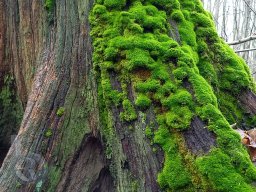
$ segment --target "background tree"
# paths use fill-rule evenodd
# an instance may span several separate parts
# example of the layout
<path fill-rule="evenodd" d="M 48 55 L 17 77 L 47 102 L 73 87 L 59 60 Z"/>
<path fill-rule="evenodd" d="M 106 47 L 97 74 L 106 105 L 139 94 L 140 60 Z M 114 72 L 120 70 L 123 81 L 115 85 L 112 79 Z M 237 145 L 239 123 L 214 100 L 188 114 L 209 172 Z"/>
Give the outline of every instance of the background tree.
<path fill-rule="evenodd" d="M 252 0 L 231 0 L 227 1 L 217 0 L 210 0 L 208 1 L 204 1 L 204 7 L 212 13 L 219 35 L 223 38 L 229 43 L 234 42 L 251 37 L 251 39 L 255 39 L 256 37 L 255 31 L 256 9 L 256 2 Z M 251 69 L 254 76 L 256 72 L 256 66 L 255 59 L 256 55 L 255 50 L 256 45 L 254 40 L 250 40 L 245 43 L 237 43 L 232 46 L 234 50 L 239 51 L 239 55 L 244 58 Z"/>

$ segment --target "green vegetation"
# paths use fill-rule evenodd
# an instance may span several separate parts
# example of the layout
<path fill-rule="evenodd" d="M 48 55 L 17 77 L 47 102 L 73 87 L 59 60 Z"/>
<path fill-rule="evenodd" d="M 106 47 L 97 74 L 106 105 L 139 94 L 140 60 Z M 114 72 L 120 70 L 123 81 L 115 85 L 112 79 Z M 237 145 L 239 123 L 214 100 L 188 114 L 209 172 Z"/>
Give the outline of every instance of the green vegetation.
<path fill-rule="evenodd" d="M 44 136 L 48 138 L 52 136 L 53 132 L 52 133 L 52 129 L 47 129 L 45 132 Z"/>
<path fill-rule="evenodd" d="M 132 121 L 136 119 L 137 117 L 137 115 L 133 106 L 131 102 L 129 101 L 131 100 L 125 99 L 122 104 L 123 104 L 124 113 L 123 111 L 120 115 L 121 119 L 122 119 L 129 122 L 130 121 Z"/>
<path fill-rule="evenodd" d="M 159 175 L 158 177 L 158 181 L 162 189 L 170 189 L 174 191 L 182 188 L 186 187 L 191 184 L 191 176 L 186 169 L 181 156 L 178 150 L 178 146 L 176 138 L 172 135 L 170 133 L 166 127 L 162 126 L 160 126 L 158 130 L 155 134 L 154 141 L 155 143 L 160 144 L 165 152 L 165 161 L 164 166 L 162 171 Z"/>
<path fill-rule="evenodd" d="M 5 75 L 3 82 L 2 81 L 3 85 L 0 90 L 0 125 L 1 129 L 0 136 L 0 145 L 4 147 L 5 146 L 9 146 L 11 135 L 13 135 L 17 134 L 22 118 L 23 114 L 23 111 L 21 103 L 18 98 L 16 93 L 15 86 L 14 78 L 13 77 L 9 75 Z"/>
<path fill-rule="evenodd" d="M 16 189 L 20 189 L 22 186 L 22 184 L 20 182 L 16 181 L 16 186 L 15 187 Z"/>
<path fill-rule="evenodd" d="M 93 58 L 94 67 L 99 78 L 99 88 L 101 115 L 104 120 L 104 130 L 105 138 L 109 144 L 109 150 L 111 151 L 111 142 L 113 131 L 112 106 L 121 106 L 123 111 L 119 117 L 125 122 L 130 122 L 137 119 L 137 113 L 134 107 L 134 102 L 139 110 L 146 110 L 152 105 L 157 116 L 158 131 L 147 127 L 145 133 L 156 144 L 160 145 L 165 153 L 165 161 L 163 169 L 158 176 L 158 182 L 165 191 L 181 191 L 187 189 L 191 191 L 201 190 L 206 192 L 210 185 L 215 191 L 254 191 L 250 183 L 256 176 L 256 170 L 250 161 L 248 154 L 242 146 L 239 137 L 231 128 L 228 121 L 240 120 L 244 113 L 240 106 L 236 104 L 236 94 L 243 89 L 255 89 L 246 65 L 218 36 L 214 27 L 213 22 L 208 13 L 204 10 L 200 1 L 179 0 L 146 0 L 142 1 L 134 0 L 124 8 L 126 1 L 103 1 L 97 1 L 91 13 L 90 20 L 92 27 L 91 34 L 93 38 L 94 51 Z M 199 157 L 194 157 L 187 152 L 180 152 L 181 145 L 175 134 L 189 128 L 194 115 L 209 123 L 207 128 L 217 134 L 217 146 L 207 155 Z M 173 28 L 169 24 L 169 19 L 174 20 L 177 24 L 180 36 L 180 45 L 177 37 L 168 37 L 169 31 Z M 199 171 L 195 173 L 191 169 L 192 164 Z M 121 83 L 118 89 L 113 81 Z M 136 96 L 134 101 L 131 96 L 134 91 Z M 110 75 L 115 73 L 115 79 Z M 208 185 L 204 183 L 208 179 Z M 227 91 L 229 95 L 225 97 Z"/>
<path fill-rule="evenodd" d="M 139 94 L 136 100 L 135 104 L 140 108 L 143 110 L 147 108 L 151 105 L 151 101 L 147 96 L 143 94 Z"/>
<path fill-rule="evenodd" d="M 104 5 L 109 8 L 114 8 L 119 9 L 123 7 L 126 3 L 126 0 L 104 0 Z"/>
<path fill-rule="evenodd" d="M 213 150 L 209 156 L 201 158 L 198 158 L 197 163 L 201 172 L 207 176 L 215 185 L 213 190 L 216 191 L 223 191 L 238 192 L 242 192 L 246 191 L 251 192 L 255 191 L 246 181 L 243 177 L 243 175 L 237 174 L 237 171 L 233 166 L 229 156 L 224 153 L 219 149 L 215 149 L 217 150 Z M 249 159 L 246 160 L 249 161 Z"/>
<path fill-rule="evenodd" d="M 54 6 L 55 2 L 55 0 L 45 0 L 45 5 L 44 5 L 46 9 L 50 12 L 53 11 Z"/>
<path fill-rule="evenodd" d="M 59 107 L 56 113 L 60 118 L 64 113 L 65 111 L 65 108 L 63 107 Z"/>
<path fill-rule="evenodd" d="M 44 6 L 47 11 L 47 21 L 49 24 L 49 25 L 53 24 L 54 20 L 54 14 L 55 0 L 45 0 Z"/>

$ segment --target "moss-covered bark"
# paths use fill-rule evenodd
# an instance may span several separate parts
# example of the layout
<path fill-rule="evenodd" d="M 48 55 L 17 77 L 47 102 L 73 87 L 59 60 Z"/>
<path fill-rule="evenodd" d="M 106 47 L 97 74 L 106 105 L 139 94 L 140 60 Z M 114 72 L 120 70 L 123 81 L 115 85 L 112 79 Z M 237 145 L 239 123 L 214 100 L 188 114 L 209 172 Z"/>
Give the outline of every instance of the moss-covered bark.
<path fill-rule="evenodd" d="M 130 1 L 126 3 L 118 1 L 98 1 L 92 12 L 91 22 L 93 27 L 92 34 L 94 42 L 94 64 L 101 78 L 100 84 L 103 90 L 103 99 L 106 103 L 106 109 L 114 105 L 122 107 L 123 112 L 120 117 L 125 122 L 130 122 L 136 121 L 137 110 L 154 110 L 158 126 L 157 130 L 148 131 L 153 143 L 159 144 L 165 153 L 165 160 L 163 169 L 158 175 L 158 182 L 161 188 L 165 190 L 182 191 L 180 190 L 196 191 L 200 190 L 207 191 L 250 191 L 254 189 L 250 184 L 255 178 L 255 169 L 250 160 L 247 153 L 240 143 L 239 137 L 232 129 L 220 110 L 226 115 L 230 123 L 241 122 L 244 111 L 235 97 L 244 89 L 255 89 L 246 64 L 218 37 L 209 13 L 203 10 L 200 1 L 170 1 L 162 2 L 144 0 L 146 1 Z M 183 142 L 178 139 L 184 129 L 191 129 L 192 121 L 196 116 L 205 122 L 208 129 L 216 135 L 217 143 L 208 154 L 200 155 L 193 155 L 188 151 L 182 153 L 181 146 Z M 111 73 L 114 73 L 121 84 L 121 89 L 116 89 L 111 82 Z M 199 169 L 196 173 L 189 167 L 194 164 L 194 169 Z M 132 98 L 128 87 L 132 84 Z M 190 156 L 190 162 L 186 159 Z"/>
<path fill-rule="evenodd" d="M 204 10 L 199 0 L 102 0 L 92 1 L 48 0 L 44 1 L 30 0 L 4 0 L 0 5 L 4 17 L 0 17 L 1 25 L 5 26 L 5 30 L 1 29 L 0 34 L 5 36 L 6 42 L 0 41 L 0 61 L 9 63 L 9 70 L 15 78 L 18 95 L 26 109 L 19 133 L 6 158 L 0 172 L 0 186 L 3 191 L 173 191 L 223 191 L 234 192 L 254 191 L 253 182 L 256 178 L 256 169 L 252 163 L 245 148 L 241 145 L 239 136 L 229 125 L 235 123 L 248 129 L 255 124 L 256 98 L 254 94 L 254 85 L 245 62 L 234 53 L 216 33 L 210 14 Z M 33 169 L 37 176 L 27 182 L 16 176 L 18 170 L 28 177 L 27 159 L 37 153 L 46 160 Z M 18 155 L 15 143 L 21 143 Z M 15 111 L 15 105 L 10 105 L 9 109 Z"/>

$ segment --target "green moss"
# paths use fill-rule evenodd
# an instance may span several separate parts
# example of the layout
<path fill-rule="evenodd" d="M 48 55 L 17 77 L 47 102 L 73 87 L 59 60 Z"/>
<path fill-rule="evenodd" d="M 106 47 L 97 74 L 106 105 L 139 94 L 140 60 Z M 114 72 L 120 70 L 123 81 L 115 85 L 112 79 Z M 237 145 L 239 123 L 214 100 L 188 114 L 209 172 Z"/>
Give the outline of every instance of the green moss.
<path fill-rule="evenodd" d="M 184 21 L 185 19 L 183 14 L 181 10 L 176 10 L 172 12 L 171 17 L 174 21 L 179 22 L 177 23 Z"/>
<path fill-rule="evenodd" d="M 179 27 L 179 33 L 181 37 L 182 42 L 189 45 L 193 47 L 196 47 L 197 43 L 196 42 L 196 35 L 194 31 L 194 24 L 192 22 L 186 21 L 184 21 L 178 25 Z"/>
<path fill-rule="evenodd" d="M 154 63 L 157 64 L 153 67 L 155 67 L 152 72 L 152 78 L 160 80 L 161 82 L 165 82 L 169 80 L 170 80 L 170 74 L 168 73 L 168 69 L 166 67 L 162 66 L 161 67 L 162 63 Z"/>
<path fill-rule="evenodd" d="M 197 164 L 201 172 L 207 176 L 214 184 L 215 188 L 212 190 L 227 192 L 242 192 L 246 191 L 250 192 L 255 191 L 244 179 L 241 175 L 237 173 L 236 169 L 232 164 L 228 155 L 224 154 L 221 150 L 217 149 L 213 150 L 209 156 L 202 157 L 197 159 Z"/>
<path fill-rule="evenodd" d="M 52 133 L 52 129 L 47 129 L 44 134 L 44 136 L 48 138 L 52 136 L 53 132 Z"/>
<path fill-rule="evenodd" d="M 131 100 L 125 99 L 122 103 L 124 112 L 121 113 L 120 116 L 122 120 L 129 122 L 134 120 L 137 119 L 137 115 L 135 110 L 134 107 L 130 101 Z"/>
<path fill-rule="evenodd" d="M 247 121 L 248 126 L 252 128 L 256 127 L 256 115 L 252 115 L 254 116 L 250 116 Z"/>
<path fill-rule="evenodd" d="M 128 66 L 124 66 L 129 70 L 133 70 L 139 68 L 145 68 L 150 65 L 153 61 L 148 51 L 140 49 L 132 49 L 127 51 L 127 56 L 126 56 L 129 61 L 129 65 Z"/>
<path fill-rule="evenodd" d="M 160 8 L 162 8 L 169 12 L 170 11 L 173 9 L 180 9 L 180 4 L 178 0 L 150 0 L 149 2 L 156 6 Z"/>
<path fill-rule="evenodd" d="M 218 86 L 218 79 L 217 74 L 214 67 L 213 66 L 208 59 L 203 59 L 205 58 L 201 59 L 200 60 L 197 65 L 199 69 L 200 73 L 200 75 L 202 75 L 207 82 L 213 86 Z"/>
<path fill-rule="evenodd" d="M 44 4 L 45 8 L 49 11 L 52 11 L 54 7 L 55 3 L 55 0 L 45 0 L 45 6 Z"/>
<path fill-rule="evenodd" d="M 143 94 L 139 94 L 137 97 L 135 104 L 141 109 L 144 110 L 148 108 L 151 104 L 151 101 L 147 96 Z"/>
<path fill-rule="evenodd" d="M 22 118 L 23 114 L 23 109 L 16 92 L 14 78 L 10 75 L 5 75 L 2 84 L 2 86 L 0 86 L 0 125 L 1 129 L 0 136 L 0 146 L 8 148 L 10 144 L 11 136 L 17 134 Z"/>
<path fill-rule="evenodd" d="M 104 5 L 109 8 L 118 9 L 120 9 L 125 5 L 126 1 L 127 0 L 104 0 Z"/>
<path fill-rule="evenodd" d="M 187 90 L 183 90 L 181 89 L 177 91 L 178 92 L 174 94 L 169 96 L 168 98 L 163 101 L 163 105 L 169 108 L 170 109 L 172 109 L 172 107 L 176 107 L 179 106 L 177 107 L 186 106 L 191 107 L 193 105 L 192 96 Z"/>
<path fill-rule="evenodd" d="M 146 6 L 139 5 L 132 7 L 130 11 L 134 15 L 135 19 L 135 21 L 139 23 L 143 28 L 146 28 L 150 30 L 155 29 L 160 29 L 164 30 L 165 24 L 166 16 L 165 12 L 159 12 L 156 7 L 155 7 L 151 5 Z"/>
<path fill-rule="evenodd" d="M 20 182 L 16 181 L 15 189 L 16 188 L 17 189 L 19 189 L 23 186 L 22 185 Z"/>
<path fill-rule="evenodd" d="M 150 126 L 147 126 L 145 130 L 145 135 L 150 139 L 151 139 L 154 133 L 153 132 Z"/>
<path fill-rule="evenodd" d="M 181 166 L 181 157 L 178 155 L 168 155 L 166 156 L 165 157 L 165 162 L 163 170 L 159 175 L 158 177 L 158 181 L 160 185 L 163 189 L 168 187 L 169 188 L 173 190 L 182 188 L 188 185 L 190 181 L 189 182 L 189 177 L 187 173 L 188 172 L 184 172 L 184 168 L 185 167 Z"/>
<path fill-rule="evenodd" d="M 182 67 L 178 68 L 174 70 L 173 69 L 173 74 L 176 79 L 181 80 L 185 79 L 188 75 L 187 72 L 187 68 L 185 67 Z"/>
<path fill-rule="evenodd" d="M 189 10 L 190 11 L 194 11 L 196 9 L 196 5 L 195 1 L 192 1 L 182 0 L 181 7 L 181 9 Z"/>
<path fill-rule="evenodd" d="M 98 15 L 105 14 L 107 11 L 106 7 L 103 5 L 96 4 L 93 8 L 92 10 L 93 14 Z"/>
<path fill-rule="evenodd" d="M 171 135 L 169 131 L 165 127 L 161 126 L 160 126 L 158 130 L 155 134 L 154 141 L 162 146 L 162 147 L 165 152 L 165 161 L 163 169 L 159 174 L 158 177 L 158 182 L 161 188 L 164 189 L 179 190 L 177 189 L 186 188 L 191 183 L 191 179 L 189 174 L 184 166 L 182 158 L 178 152 L 178 147 L 176 143 L 176 138 Z"/>
<path fill-rule="evenodd" d="M 185 129 L 189 127 L 191 122 L 191 120 L 193 116 L 193 114 L 190 109 L 186 106 L 185 107 L 181 107 L 172 109 L 173 111 L 167 113 L 166 116 L 166 123 L 170 128 L 177 129 Z"/>
<path fill-rule="evenodd" d="M 139 189 L 139 185 L 138 181 L 133 181 L 131 187 L 131 191 L 133 192 L 137 192 Z"/>
<path fill-rule="evenodd" d="M 195 25 L 199 27 L 212 27 L 214 26 L 213 22 L 208 16 L 208 15 L 203 14 L 205 13 L 199 13 L 193 12 L 191 15 L 192 20 Z"/>
<path fill-rule="evenodd" d="M 145 82 L 138 82 L 136 85 L 136 89 L 137 91 L 147 93 L 145 92 L 155 91 L 159 89 L 160 87 L 160 82 L 158 80 L 150 79 Z"/>
<path fill-rule="evenodd" d="M 217 96 L 219 108 L 223 114 L 224 116 L 230 124 L 235 124 L 233 123 L 241 124 L 239 123 L 243 121 L 243 119 L 244 114 L 243 113 L 237 104 L 236 100 L 234 97 L 227 93 L 221 93 L 218 95 Z"/>
<path fill-rule="evenodd" d="M 113 104 L 117 106 L 120 104 L 123 98 L 123 93 L 117 90 L 114 90 L 112 87 L 109 77 L 107 76 L 110 76 L 105 73 L 107 72 L 102 72 L 102 76 L 101 85 L 103 89 L 104 98 L 106 99 L 106 104 L 109 106 L 113 105 Z"/>
<path fill-rule="evenodd" d="M 217 107 L 209 103 L 205 104 L 201 109 L 202 109 L 201 112 L 200 116 L 204 119 L 206 119 L 210 121 L 214 121 L 213 122 L 224 118 L 222 114 Z"/>
<path fill-rule="evenodd" d="M 189 80 L 193 86 L 195 93 L 196 98 L 199 103 L 205 105 L 203 104 L 208 104 L 210 103 L 216 106 L 217 106 L 217 101 L 216 97 L 213 93 L 213 91 L 212 89 L 203 77 L 198 74 L 192 73 L 189 79 Z"/>
<path fill-rule="evenodd" d="M 55 191 L 61 177 L 61 172 L 60 168 L 56 167 L 58 166 L 52 166 L 54 167 L 50 167 L 48 174 L 48 180 L 50 181 L 50 185 L 47 190 L 51 192 L 54 191 Z"/>
<path fill-rule="evenodd" d="M 65 108 L 63 107 L 59 107 L 56 113 L 60 118 L 64 113 L 65 111 Z"/>
<path fill-rule="evenodd" d="M 163 85 L 162 85 L 160 90 L 162 95 L 167 95 L 168 93 L 172 93 L 176 92 L 178 88 L 176 84 L 174 82 L 168 81 Z"/>
<path fill-rule="evenodd" d="M 255 169 L 250 162 L 248 155 L 241 146 L 239 136 L 231 129 L 226 117 L 230 122 L 241 118 L 242 114 L 239 107 L 230 103 L 235 102 L 233 92 L 228 98 L 223 96 L 224 91 L 238 90 L 242 88 L 252 87 L 248 69 L 245 65 L 222 41 L 218 36 L 214 28 L 212 18 L 203 10 L 202 3 L 198 0 L 194 1 L 180 0 L 145 0 L 143 1 L 131 1 L 124 6 L 123 1 L 106 1 L 102 2 L 108 9 L 103 6 L 95 7 L 90 18 L 94 49 L 93 61 L 99 77 L 101 88 L 99 92 L 102 96 L 101 101 L 102 105 L 101 116 L 105 116 L 106 139 L 109 144 L 108 150 L 112 153 L 111 134 L 114 125 L 111 116 L 111 108 L 116 103 L 122 104 L 123 108 L 120 118 L 127 123 L 137 119 L 137 115 L 133 105 L 134 101 L 130 98 L 132 92 L 137 96 L 135 103 L 139 110 L 146 110 L 151 104 L 156 114 L 159 128 L 155 133 L 148 125 L 145 131 L 146 135 L 162 148 L 165 154 L 165 161 L 163 169 L 158 176 L 158 181 L 162 189 L 166 191 L 193 191 L 197 184 L 204 186 L 214 186 L 208 189 L 224 191 L 230 186 L 237 190 L 237 185 L 229 181 L 232 175 L 242 180 L 241 187 L 246 190 L 251 190 L 249 183 L 251 179 L 255 177 Z M 218 153 L 214 152 L 198 158 L 196 168 L 201 167 L 196 174 L 189 166 L 186 154 L 181 151 L 177 135 L 172 134 L 189 127 L 194 116 L 198 116 L 208 124 L 208 129 L 216 133 Z M 168 20 L 171 18 L 177 22 L 181 42 L 177 42 L 168 36 L 170 28 Z M 210 170 L 209 165 L 215 162 L 216 158 L 223 158 L 225 162 L 222 166 L 223 172 L 218 172 L 218 168 Z M 120 81 L 122 90 L 116 91 L 112 86 L 112 80 L 110 75 L 114 71 L 116 84 Z M 220 181 L 219 177 L 221 173 L 225 174 L 225 179 Z M 214 90 L 219 95 L 223 97 L 217 100 Z M 196 181 L 202 173 L 204 179 Z M 135 88 L 128 89 L 130 83 Z M 230 167 L 231 173 L 225 173 Z M 228 107 L 235 115 L 229 113 Z M 223 113 L 219 112 L 219 106 Z M 217 166 L 221 163 L 216 162 Z"/>
<path fill-rule="evenodd" d="M 208 41 L 209 41 L 209 42 L 218 40 L 218 38 L 219 38 L 217 33 L 216 30 L 215 30 L 211 27 L 206 27 L 208 28 L 202 27 L 197 27 L 196 33 L 197 37 L 202 38 L 203 38 Z"/>
<path fill-rule="evenodd" d="M 222 76 L 220 80 L 221 80 L 221 85 L 220 83 L 221 88 L 234 91 L 236 93 L 237 93 L 244 87 L 248 87 L 250 82 L 248 77 L 246 73 L 247 72 L 241 71 L 243 70 L 238 70 L 228 66 L 223 69 Z M 234 89 L 234 84 L 238 86 Z"/>
<path fill-rule="evenodd" d="M 119 51 L 117 48 L 111 47 L 109 47 L 105 49 L 104 52 L 105 60 L 109 60 L 110 61 L 114 60 L 117 56 Z"/>

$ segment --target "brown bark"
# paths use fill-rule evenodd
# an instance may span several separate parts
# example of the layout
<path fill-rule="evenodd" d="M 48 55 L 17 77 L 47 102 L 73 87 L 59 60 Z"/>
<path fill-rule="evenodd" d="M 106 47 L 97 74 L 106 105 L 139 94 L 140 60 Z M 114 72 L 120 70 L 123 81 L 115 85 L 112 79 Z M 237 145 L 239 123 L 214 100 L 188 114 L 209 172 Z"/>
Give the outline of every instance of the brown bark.
<path fill-rule="evenodd" d="M 22 175 L 26 178 L 30 178 L 28 158 L 35 159 L 35 154 L 45 160 L 45 164 L 49 167 L 47 176 L 43 177 L 44 187 L 47 191 L 128 191 L 136 190 L 143 191 L 159 191 L 159 187 L 156 181 L 157 174 L 160 170 L 163 159 L 161 152 L 153 153 L 149 140 L 144 135 L 144 131 L 147 125 L 141 117 L 132 126 L 135 131 L 128 131 L 130 126 L 120 121 L 119 114 L 122 109 L 113 107 L 114 121 L 116 134 L 113 142 L 116 151 L 112 151 L 112 160 L 107 159 L 105 155 L 106 145 L 101 137 L 101 127 L 99 118 L 96 83 L 92 66 L 92 47 L 89 32 L 88 13 L 94 1 L 57 1 L 54 11 L 55 16 L 54 25 L 48 22 L 48 14 L 41 1 L 33 0 L 21 0 L 17 1 L 7 0 L 1 0 L 1 10 L 7 20 L 4 24 L 4 32 L 7 42 L 0 44 L 5 46 L 4 61 L 8 66 L 15 77 L 17 85 L 17 91 L 24 106 L 26 106 L 24 116 L 16 139 L 10 149 L 1 168 L 0 175 L 0 185 L 1 191 L 34 191 L 41 178 L 37 177 L 27 182 L 17 177 L 17 170 L 21 170 Z M 60 170 L 56 183 L 52 184 L 54 179 L 51 174 L 51 168 Z M 35 171 L 36 177 L 42 170 L 43 164 L 40 160 Z M 65 111 L 62 116 L 56 116 L 58 109 L 64 105 Z M 46 138 L 45 133 L 50 129 L 53 135 Z M 117 80 L 113 79 L 113 84 L 119 85 Z M 130 98 L 134 97 L 130 87 Z M 152 110 L 150 118 L 155 119 Z"/>
<path fill-rule="evenodd" d="M 256 97 L 255 93 L 254 93 L 250 90 L 245 90 L 241 92 L 241 94 L 238 99 L 239 99 L 241 106 L 243 106 L 247 113 L 251 115 L 255 115 L 256 113 Z"/>
<path fill-rule="evenodd" d="M 5 45 L 4 41 L 5 33 L 4 28 L 5 24 L 4 13 L 4 3 L 2 0 L 0 3 L 0 22 L 1 20 L 0 27 L 0 79 L 3 79 L 3 74 L 6 68 L 6 66 L 4 66 L 4 46 L 5 48 L 4 43 Z"/>
<path fill-rule="evenodd" d="M 71 126 L 75 126 L 75 122 L 71 122 L 75 111 L 80 109 L 85 110 L 87 105 L 92 105 L 87 116 L 80 119 L 85 129 L 80 131 L 82 136 L 81 141 L 77 136 L 77 143 L 82 142 L 83 135 L 87 135 L 91 132 L 95 135 L 98 128 L 98 116 L 96 102 L 96 91 L 91 69 L 92 69 L 91 58 L 91 45 L 89 37 L 89 30 L 82 34 L 82 29 L 88 27 L 88 13 L 89 9 L 92 5 L 92 1 L 79 5 L 75 2 L 65 1 L 59 2 L 56 8 L 56 24 L 49 26 L 47 19 L 47 13 L 41 1 L 25 1 L 1 1 L 1 9 L 4 10 L 4 18 L 8 18 L 4 27 L 6 36 L 3 38 L 7 40 L 5 44 L 5 58 L 4 63 L 8 63 L 16 79 L 18 92 L 23 103 L 26 107 L 24 117 L 16 141 L 21 143 L 20 155 L 16 155 L 15 145 L 12 145 L 1 169 L 0 180 L 1 191 L 15 191 L 18 180 L 16 173 L 17 160 L 24 159 L 22 164 L 26 164 L 25 162 L 30 153 L 38 153 L 43 155 L 48 163 L 53 158 L 52 151 L 56 150 L 56 146 L 60 147 L 60 142 L 64 149 L 66 144 L 61 143 L 61 139 L 65 133 L 64 129 Z M 22 191 L 32 191 L 36 183 L 26 183 L 18 189 Z M 55 114 L 58 108 L 64 105 L 69 109 L 65 111 L 65 116 L 60 117 Z M 45 138 L 44 133 L 47 129 L 51 129 L 54 135 L 50 138 Z M 87 7 L 85 15 L 78 15 L 80 6 Z M 84 99 L 81 95 L 81 91 L 86 88 L 86 94 Z M 89 104 L 83 101 L 91 99 L 91 103 Z M 74 153 L 69 155 L 72 161 Z M 34 76 L 32 69 L 37 70 Z M 46 148 L 44 152 L 42 148 L 46 145 Z M 74 144 L 72 147 L 80 148 Z M 100 173 L 100 169 L 96 175 Z"/>
<path fill-rule="evenodd" d="M 187 147 L 191 150 L 191 152 L 197 155 L 208 153 L 213 146 L 216 146 L 216 137 L 214 133 L 209 131 L 207 128 L 205 123 L 197 117 L 195 117 L 192 122 L 191 125 L 190 129 L 187 130 L 183 132 L 183 133 Z"/>

